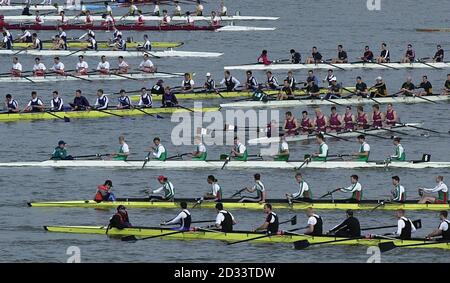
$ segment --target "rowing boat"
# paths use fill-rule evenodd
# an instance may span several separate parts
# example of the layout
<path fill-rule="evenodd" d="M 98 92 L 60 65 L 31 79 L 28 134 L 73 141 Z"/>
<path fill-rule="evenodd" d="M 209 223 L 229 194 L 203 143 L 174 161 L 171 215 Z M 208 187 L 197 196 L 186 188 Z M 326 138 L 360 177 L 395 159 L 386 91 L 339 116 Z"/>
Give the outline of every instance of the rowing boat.
<path fill-rule="evenodd" d="M 122 51 L 100 50 L 96 51 L 92 50 L 81 50 L 77 51 L 71 50 L 38 50 L 30 49 L 21 51 L 20 54 L 26 55 L 39 56 L 77 56 L 81 55 L 86 56 L 93 56 L 97 57 L 106 56 L 110 57 L 112 56 L 116 57 L 120 56 L 127 57 L 141 57 L 145 54 L 147 54 L 151 57 L 167 57 L 198 58 L 214 58 L 219 57 L 223 55 L 223 53 L 211 52 L 180 51 L 170 49 L 161 51 Z M 0 55 L 13 55 L 19 51 L 16 50 L 0 50 Z"/>
<path fill-rule="evenodd" d="M 324 63 L 314 64 L 273 64 L 269 65 L 257 64 L 253 64 L 230 66 L 225 66 L 224 69 L 227 70 L 295 70 L 323 69 L 346 69 L 346 70 L 362 68 L 365 69 L 415 69 L 419 68 L 428 69 L 435 69 L 450 68 L 450 62 L 428 63 L 384 63 L 380 64 L 372 63 L 358 63 L 344 63 L 328 64 Z"/>
<path fill-rule="evenodd" d="M 29 7 L 30 11 L 56 11 L 57 9 L 58 8 L 53 5 L 49 5 L 33 4 Z M 23 5 L 2 5 L 4 6 L 0 6 L 0 11 L 13 11 L 22 10 L 26 7 Z M 91 11 L 94 10 L 98 10 L 105 9 L 105 5 L 86 4 L 88 5 L 85 5 L 87 9 Z M 81 10 L 81 5 L 63 5 L 62 8 L 60 4 L 60 7 L 67 11 L 68 10 L 72 11 L 75 10 Z M 109 5 L 112 9 L 116 8 L 129 6 L 129 4 L 123 3 L 112 3 Z M 29 16 L 22 16 L 24 17 L 28 17 Z M 6 15 L 5 18 L 7 17 Z"/>
<path fill-rule="evenodd" d="M 260 27 L 234 26 L 235 25 L 225 26 L 211 26 L 205 25 L 201 26 L 181 25 L 171 25 L 167 26 L 147 25 L 124 24 L 120 24 L 115 27 L 123 31 L 131 31 L 129 30 L 138 31 L 272 31 L 276 28 Z M 0 23 L 0 28 L 4 27 L 11 30 L 20 30 L 24 28 L 37 31 L 44 30 L 54 31 L 58 29 L 58 25 L 50 25 L 28 24 L 16 24 Z M 108 31 L 113 29 L 107 26 L 101 25 L 88 26 L 80 24 L 69 24 L 61 26 L 66 30 L 85 30 L 89 29 L 94 30 L 103 30 Z"/>
<path fill-rule="evenodd" d="M 416 31 L 421 32 L 450 32 L 450 28 L 420 28 L 416 29 Z"/>
<path fill-rule="evenodd" d="M 132 80 L 145 80 L 171 78 L 180 77 L 184 75 L 184 73 L 175 73 L 171 74 L 167 73 L 131 73 L 127 74 L 114 75 L 112 74 L 106 75 L 99 74 L 85 75 L 66 75 L 62 76 L 58 75 L 38 76 L 16 77 L 0 77 L 0 83 L 30 83 L 30 81 L 34 83 L 47 83 L 54 82 L 77 81 L 84 81 L 82 80 L 91 81 L 121 80 L 129 79 Z M 154 100 L 161 100 L 161 97 L 155 97 Z M 136 99 L 135 97 L 132 98 Z"/>
<path fill-rule="evenodd" d="M 259 238 L 251 241 L 257 243 L 292 243 L 297 241 L 306 240 L 310 243 L 317 243 L 335 241 L 329 244 L 352 245 L 365 245 L 374 246 L 384 242 L 392 242 L 397 246 L 426 243 L 432 242 L 426 239 L 394 240 L 380 237 L 374 238 L 350 239 L 347 241 L 343 241 L 345 238 L 330 236 L 311 236 L 286 232 L 271 236 L 263 237 L 262 233 L 247 231 L 235 231 L 226 233 L 218 231 L 209 231 L 198 229 L 194 229 L 191 231 L 176 233 L 171 229 L 155 227 L 140 227 L 119 229 L 115 228 L 108 229 L 104 226 L 44 226 L 44 229 L 49 232 L 83 234 L 91 234 L 106 235 L 114 237 L 130 236 L 145 237 L 159 236 L 164 239 L 179 240 L 213 240 L 229 242 L 234 242 L 248 240 L 259 237 Z M 421 246 L 409 246 L 406 248 L 429 248 L 450 249 L 450 243 L 436 241 L 436 244 L 432 244 Z"/>
<path fill-rule="evenodd" d="M 98 111 L 98 110 L 82 111 L 48 112 L 17 113 L 4 113 L 0 114 L 0 122 L 12 122 L 36 120 L 64 119 L 66 117 L 72 119 L 83 119 L 104 118 L 117 116 L 122 117 L 137 116 L 159 114 L 169 114 L 181 112 L 190 112 L 190 109 L 186 109 L 174 107 L 172 108 L 158 108 L 134 109 L 124 109 L 120 110 L 116 109 Z M 191 108 L 195 112 L 205 112 L 218 111 L 218 108 Z"/>
<path fill-rule="evenodd" d="M 286 199 L 268 199 L 265 203 L 270 203 L 274 209 L 284 209 L 303 210 L 309 207 L 321 210 L 345 210 L 349 209 L 356 210 L 371 210 L 375 208 L 382 210 L 396 210 L 400 209 L 411 210 L 427 210 L 434 211 L 449 210 L 450 204 L 420 204 L 415 201 L 407 201 L 404 203 L 391 203 L 378 200 L 363 200 L 359 203 L 350 203 L 343 200 L 315 200 L 312 202 L 294 202 L 290 205 Z M 115 202 L 109 201 L 97 202 L 93 200 L 59 201 L 33 202 L 28 203 L 28 207 L 49 207 L 72 208 L 114 209 L 119 205 L 123 205 L 129 208 L 152 209 L 178 209 L 180 206 L 180 202 L 186 202 L 191 207 L 209 209 L 214 209 L 216 202 L 208 201 L 204 201 L 198 204 L 196 199 L 188 198 L 178 198 L 173 201 L 151 201 L 147 198 L 117 198 Z M 265 204 L 247 202 L 241 203 L 234 199 L 222 199 L 225 209 L 239 209 L 262 210 Z"/>
<path fill-rule="evenodd" d="M 182 46 L 184 42 L 152 42 L 152 49 L 159 49 L 174 48 Z M 72 41 L 68 41 L 67 44 L 69 48 L 87 48 L 89 42 Z M 28 48 L 32 46 L 32 43 L 24 43 L 18 42 L 13 44 L 13 48 Z M 104 41 L 102 42 L 97 42 L 98 48 L 111 48 L 110 43 Z M 127 48 L 136 48 L 143 43 L 136 42 L 127 42 Z M 54 45 L 50 42 L 44 42 L 42 47 L 49 49 Z"/>
<path fill-rule="evenodd" d="M 358 105 L 370 103 L 384 104 L 391 103 L 404 103 L 409 104 L 438 102 L 450 100 L 450 96 L 446 95 L 430 95 L 425 97 L 411 96 L 399 96 L 379 97 L 371 99 L 369 98 L 364 98 L 360 96 L 352 96 L 348 98 L 318 99 L 307 99 L 303 98 L 291 100 L 271 100 L 266 102 L 260 101 L 240 101 L 220 104 L 220 108 L 279 108 L 286 107 L 290 108 L 300 106 L 310 106 L 333 105 Z"/>

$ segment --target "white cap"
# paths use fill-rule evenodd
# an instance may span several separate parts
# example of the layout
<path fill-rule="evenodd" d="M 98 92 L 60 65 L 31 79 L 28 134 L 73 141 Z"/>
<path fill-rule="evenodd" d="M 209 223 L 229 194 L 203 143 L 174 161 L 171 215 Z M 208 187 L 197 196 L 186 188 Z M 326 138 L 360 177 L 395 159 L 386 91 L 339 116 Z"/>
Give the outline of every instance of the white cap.
<path fill-rule="evenodd" d="M 382 78 L 383 77 L 379 76 L 375 79 L 378 80 L 382 80 Z"/>
<path fill-rule="evenodd" d="M 206 77 L 210 77 L 212 75 L 209 73 L 210 72 L 206 73 Z"/>
<path fill-rule="evenodd" d="M 332 81 L 337 81 L 336 77 L 333 77 L 329 80 Z"/>

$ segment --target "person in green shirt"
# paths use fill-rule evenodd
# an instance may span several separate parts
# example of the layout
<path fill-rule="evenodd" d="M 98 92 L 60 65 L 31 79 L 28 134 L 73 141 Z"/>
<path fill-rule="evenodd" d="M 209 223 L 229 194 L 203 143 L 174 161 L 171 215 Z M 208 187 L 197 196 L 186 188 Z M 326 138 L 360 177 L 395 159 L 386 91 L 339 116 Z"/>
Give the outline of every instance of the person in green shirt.
<path fill-rule="evenodd" d="M 129 148 L 125 140 L 125 138 L 122 134 L 120 137 L 119 135 L 119 142 L 120 146 L 119 151 L 112 154 L 113 159 L 115 160 L 119 160 L 126 161 L 130 153 Z"/>
<path fill-rule="evenodd" d="M 391 161 L 395 162 L 396 161 L 406 161 L 406 155 L 404 147 L 401 144 L 401 138 L 399 137 L 394 137 L 393 142 L 393 143 L 395 147 L 395 154 L 390 157 Z"/>
<path fill-rule="evenodd" d="M 66 143 L 62 140 L 60 140 L 57 147 L 55 147 L 54 151 L 53 151 L 51 159 L 54 160 L 73 160 L 73 158 L 71 155 L 67 155 L 67 150 L 65 149 Z"/>
<path fill-rule="evenodd" d="M 153 153 L 154 158 L 160 161 L 165 161 L 167 158 L 167 152 L 165 148 L 161 143 L 161 141 L 159 137 L 155 137 L 153 140 L 155 147 L 152 147 Z"/>
<path fill-rule="evenodd" d="M 202 161 L 206 160 L 207 155 L 207 151 L 206 147 L 202 142 L 201 137 L 197 136 L 198 137 L 195 137 L 194 141 L 196 148 L 194 152 L 192 154 L 192 160 L 197 161 Z"/>
<path fill-rule="evenodd" d="M 326 161 L 328 156 L 328 147 L 326 143 L 325 144 L 325 139 L 322 133 L 318 133 L 317 135 L 316 133 L 316 141 L 319 145 L 319 152 L 314 153 L 312 157 L 312 161 Z"/>
<path fill-rule="evenodd" d="M 364 135 L 359 135 L 357 138 L 360 145 L 359 151 L 352 155 L 356 157 L 356 161 L 362 161 L 367 162 L 369 158 L 370 152 L 370 145 L 367 143 Z"/>
<path fill-rule="evenodd" d="M 288 144 L 286 140 L 286 138 L 284 135 L 280 137 L 279 149 L 278 154 L 274 157 L 274 161 L 288 161 L 289 159 L 289 149 Z"/>

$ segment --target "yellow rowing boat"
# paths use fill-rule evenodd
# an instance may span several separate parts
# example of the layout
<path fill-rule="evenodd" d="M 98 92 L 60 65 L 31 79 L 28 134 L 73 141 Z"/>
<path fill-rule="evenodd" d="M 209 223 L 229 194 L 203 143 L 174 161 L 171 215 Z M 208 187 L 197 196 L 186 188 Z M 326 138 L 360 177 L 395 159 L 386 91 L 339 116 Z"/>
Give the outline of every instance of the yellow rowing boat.
<path fill-rule="evenodd" d="M 183 45 L 183 42 L 152 42 L 152 48 L 161 49 L 174 48 L 179 47 Z M 72 42 L 68 41 L 68 47 L 71 48 L 87 48 L 88 44 L 87 42 Z M 28 48 L 32 46 L 32 43 L 15 43 L 14 42 L 13 47 L 18 48 Z M 103 42 L 98 42 L 98 48 L 111 48 L 109 42 Z M 127 43 L 127 48 L 136 48 L 139 44 L 143 43 L 135 42 L 131 42 Z M 44 44 L 43 42 L 43 48 L 48 49 L 52 48 L 53 44 L 49 42 L 45 42 Z"/>

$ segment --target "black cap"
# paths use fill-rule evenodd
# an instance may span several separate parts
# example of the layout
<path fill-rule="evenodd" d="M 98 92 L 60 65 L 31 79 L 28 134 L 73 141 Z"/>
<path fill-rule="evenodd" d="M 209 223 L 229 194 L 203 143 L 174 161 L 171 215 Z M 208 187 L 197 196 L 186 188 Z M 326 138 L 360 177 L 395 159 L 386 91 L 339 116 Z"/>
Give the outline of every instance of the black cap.
<path fill-rule="evenodd" d="M 110 185 L 108 186 L 113 187 L 112 182 L 111 180 L 106 180 L 104 184 L 105 185 Z"/>
<path fill-rule="evenodd" d="M 65 144 L 63 145 L 67 144 L 62 140 L 61 139 L 58 143 L 58 145 Z"/>

